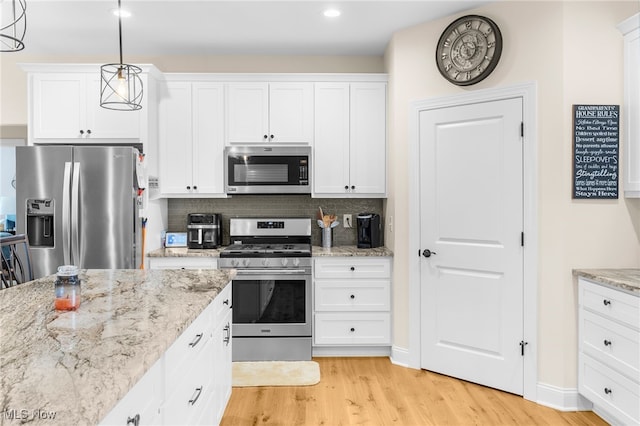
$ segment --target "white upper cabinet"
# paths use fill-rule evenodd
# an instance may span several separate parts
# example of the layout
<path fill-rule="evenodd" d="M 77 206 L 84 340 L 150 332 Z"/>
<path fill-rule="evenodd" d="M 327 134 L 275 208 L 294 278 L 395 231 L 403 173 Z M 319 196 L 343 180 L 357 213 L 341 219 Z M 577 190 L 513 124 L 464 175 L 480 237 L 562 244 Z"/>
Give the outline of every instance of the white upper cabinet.
<path fill-rule="evenodd" d="M 314 149 L 314 196 L 319 197 L 345 196 L 354 197 L 386 197 L 386 83 L 376 82 L 354 83 L 316 83 L 315 88 L 315 126 Z"/>
<path fill-rule="evenodd" d="M 313 136 L 313 83 L 305 82 L 295 82 L 249 83 L 229 83 L 227 89 L 227 144 L 249 144 L 262 143 L 285 144 L 298 144 L 307 145 L 311 144 Z"/>
<path fill-rule="evenodd" d="M 29 124 L 29 137 L 31 143 L 46 142 L 55 142 L 59 139 L 76 139 L 80 142 L 90 139 L 141 139 L 141 130 L 145 123 L 142 110 L 134 111 L 116 111 L 103 108 L 99 105 L 100 99 L 100 76 L 98 68 L 97 73 L 40 73 L 32 75 L 30 80 L 31 90 L 32 119 Z"/>
<path fill-rule="evenodd" d="M 165 196 L 224 196 L 223 166 L 224 136 L 224 88 L 222 83 L 198 82 L 182 82 L 172 81 L 166 83 L 166 90 L 160 101 L 159 125 L 160 179 L 160 191 Z"/>
<path fill-rule="evenodd" d="M 636 14 L 618 25 L 619 30 L 624 34 L 624 87 L 625 93 L 623 113 L 623 133 L 625 149 L 625 157 L 622 169 L 623 189 L 626 197 L 640 198 L 640 68 L 640 14 Z"/>

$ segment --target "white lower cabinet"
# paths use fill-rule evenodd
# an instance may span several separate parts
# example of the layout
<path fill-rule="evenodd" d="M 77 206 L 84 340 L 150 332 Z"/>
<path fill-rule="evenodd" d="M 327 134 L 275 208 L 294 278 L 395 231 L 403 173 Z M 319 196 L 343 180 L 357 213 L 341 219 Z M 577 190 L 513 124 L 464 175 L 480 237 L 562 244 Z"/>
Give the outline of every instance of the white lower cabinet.
<path fill-rule="evenodd" d="M 390 313 L 391 271 L 391 259 L 383 257 L 328 257 L 315 259 L 314 270 L 314 346 L 361 347 L 366 346 L 370 347 L 381 346 L 387 347 L 391 345 L 391 317 Z"/>
<path fill-rule="evenodd" d="M 151 368 L 104 419 L 100 424 L 107 425 L 211 425 L 220 423 L 231 392 L 231 285 L 230 283 L 167 350 L 160 360 Z"/>
<path fill-rule="evenodd" d="M 616 424 L 640 424 L 640 297 L 617 290 L 580 278 L 579 283 L 579 350 L 578 389 L 581 394 L 594 404 L 594 411 L 610 422 Z"/>

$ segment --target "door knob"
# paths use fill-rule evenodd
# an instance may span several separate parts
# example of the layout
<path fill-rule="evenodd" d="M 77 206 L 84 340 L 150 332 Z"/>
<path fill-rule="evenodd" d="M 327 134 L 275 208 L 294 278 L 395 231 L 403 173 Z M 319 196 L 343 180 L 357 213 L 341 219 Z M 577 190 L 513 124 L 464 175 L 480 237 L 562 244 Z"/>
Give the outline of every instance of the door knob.
<path fill-rule="evenodd" d="M 430 249 L 425 249 L 422 253 L 423 256 L 427 258 L 428 258 L 432 255 L 434 255 L 437 253 L 429 250 Z"/>

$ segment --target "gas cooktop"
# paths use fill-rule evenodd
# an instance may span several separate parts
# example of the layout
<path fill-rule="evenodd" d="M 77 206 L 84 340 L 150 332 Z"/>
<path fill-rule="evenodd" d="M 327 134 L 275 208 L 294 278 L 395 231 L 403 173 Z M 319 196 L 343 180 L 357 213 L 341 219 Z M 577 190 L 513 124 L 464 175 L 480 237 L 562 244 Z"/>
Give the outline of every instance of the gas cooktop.
<path fill-rule="evenodd" d="M 311 257 L 311 248 L 310 244 L 269 244 L 234 244 L 227 247 L 220 253 L 221 257 Z"/>

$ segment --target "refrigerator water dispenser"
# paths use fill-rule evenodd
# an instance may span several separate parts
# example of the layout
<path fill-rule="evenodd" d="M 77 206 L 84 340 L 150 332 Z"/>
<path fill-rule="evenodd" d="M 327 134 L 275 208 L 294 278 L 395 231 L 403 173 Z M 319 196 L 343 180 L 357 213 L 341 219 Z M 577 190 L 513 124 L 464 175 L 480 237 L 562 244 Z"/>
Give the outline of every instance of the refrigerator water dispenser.
<path fill-rule="evenodd" d="M 31 247 L 54 247 L 54 200 L 50 199 L 26 199 L 26 214 L 27 218 L 26 225 L 26 230 Z"/>

